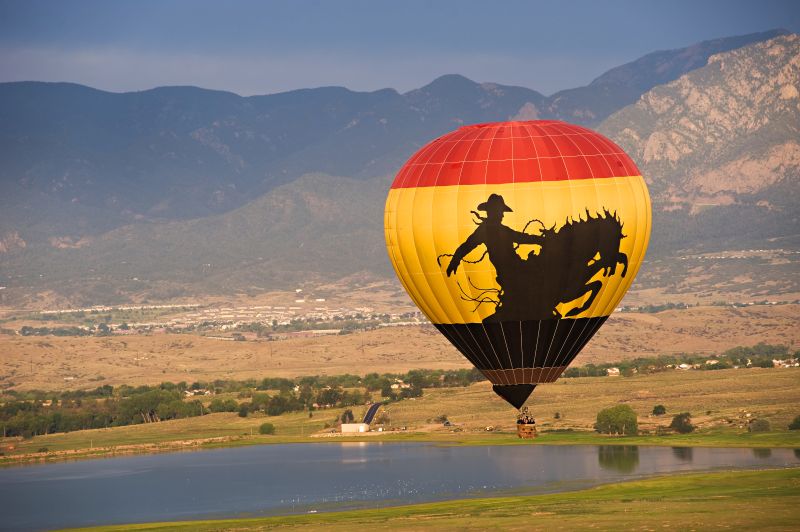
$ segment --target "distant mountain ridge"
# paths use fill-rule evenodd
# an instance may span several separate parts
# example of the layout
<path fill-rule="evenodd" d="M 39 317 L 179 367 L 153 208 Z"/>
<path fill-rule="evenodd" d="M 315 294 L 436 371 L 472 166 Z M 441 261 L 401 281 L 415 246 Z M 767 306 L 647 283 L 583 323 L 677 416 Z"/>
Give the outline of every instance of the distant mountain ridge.
<path fill-rule="evenodd" d="M 465 122 L 539 118 L 549 99 L 529 89 L 477 83 L 451 74 L 403 95 L 391 90 L 357 94 L 342 88 L 315 89 L 251 98 L 193 88 L 167 88 L 126 95 L 132 99 L 121 109 L 113 102 L 115 95 L 74 85 L 56 86 L 65 99 L 39 108 L 36 93 L 54 88 L 43 84 L 0 84 L 0 144 L 10 163 L 0 166 L 0 283 L 15 287 L 50 287 L 82 303 L 122 301 L 134 292 L 161 299 L 205 291 L 262 290 L 305 280 L 338 278 L 360 271 L 382 276 L 389 274 L 381 229 L 383 203 L 392 171 L 422 143 Z M 630 152 L 650 184 L 656 219 L 651 255 L 668 254 L 678 249 L 735 244 L 744 245 L 797 235 L 798 165 L 798 37 L 778 30 L 772 39 L 713 55 L 706 63 L 663 85 L 656 86 L 596 127 Z M 650 58 L 644 64 L 678 71 L 719 44 L 701 50 Z M 115 168 L 123 175 L 92 189 L 103 172 Z M 91 100 L 92 113 L 85 115 L 74 101 Z M 16 92 L 16 105 L 2 104 L 7 91 Z M 206 204 L 208 191 L 219 191 L 217 204 Z M 187 210 L 178 214 L 169 210 L 176 200 Z M 34 107 L 42 115 L 39 122 L 27 120 Z M 608 79 L 625 79 L 628 65 Z M 321 163 L 342 173 L 314 171 Z"/>
<path fill-rule="evenodd" d="M 705 66 L 709 58 L 713 55 L 743 47 L 756 42 L 762 42 L 783 35 L 791 34 L 786 30 L 778 29 L 754 34 L 709 40 L 681 49 L 653 52 L 627 64 L 614 68 L 603 74 L 584 87 L 560 91 L 549 98 L 546 112 L 548 116 L 572 122 L 585 123 L 589 125 L 597 124 L 618 110 L 637 101 L 640 96 L 654 87 L 670 82 L 691 71 Z"/>
<path fill-rule="evenodd" d="M 766 239 L 798 239 L 800 233 L 800 139 L 800 35 L 789 34 L 711 57 L 707 66 L 690 72 L 674 81 L 657 87 L 642 96 L 638 102 L 614 114 L 601 125 L 599 130 L 614 139 L 636 160 L 647 179 L 654 202 L 656 245 L 663 249 L 673 249 L 677 246 L 691 247 L 701 243 L 714 246 L 767 244 Z"/>
<path fill-rule="evenodd" d="M 420 145 L 463 124 L 512 119 L 557 118 L 590 125 L 637 99 L 646 90 L 704 64 L 711 54 L 771 38 L 785 31 L 774 31 L 704 42 L 679 50 L 654 53 L 605 73 L 586 87 L 559 92 L 548 98 L 531 89 L 475 82 L 458 75 L 444 75 L 422 88 L 401 94 L 391 89 L 358 93 L 339 87 L 323 87 L 263 96 L 241 97 L 232 93 L 188 87 L 165 87 L 133 93 L 109 93 L 74 84 L 26 82 L 0 84 L 0 233 L 16 231 L 27 243 L 57 239 L 79 240 L 132 222 L 195 218 L 231 211 L 278 186 L 310 173 L 370 178 L 392 174 Z"/>

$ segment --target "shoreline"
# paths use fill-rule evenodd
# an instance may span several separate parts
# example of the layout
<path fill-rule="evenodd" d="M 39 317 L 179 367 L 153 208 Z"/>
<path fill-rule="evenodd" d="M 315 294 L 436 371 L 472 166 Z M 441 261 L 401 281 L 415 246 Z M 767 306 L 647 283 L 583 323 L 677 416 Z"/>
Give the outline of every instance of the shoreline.
<path fill-rule="evenodd" d="M 760 448 L 785 448 L 800 449 L 800 431 L 769 432 L 761 433 L 703 432 L 682 435 L 664 435 L 610 436 L 588 431 L 541 431 L 536 439 L 518 439 L 515 433 L 471 433 L 393 432 L 371 432 L 366 435 L 354 436 L 325 433 L 305 437 L 285 436 L 240 435 L 126 444 L 16 454 L 0 456 L 0 468 L 92 459 L 105 459 L 126 456 L 209 450 L 257 445 L 348 443 L 429 443 L 448 446 L 560 445 L 695 447 Z"/>
<path fill-rule="evenodd" d="M 651 529 L 654 523 L 677 530 L 697 528 L 698 523 L 712 523 L 725 529 L 750 529 L 791 530 L 796 524 L 800 495 L 795 488 L 800 478 L 800 466 L 757 470 L 733 470 L 693 473 L 678 473 L 604 484 L 595 487 L 542 494 L 472 498 L 364 509 L 272 516 L 120 524 L 63 530 L 102 532 L 116 530 L 200 531 L 286 529 L 290 528 L 340 530 L 367 529 L 485 529 L 530 528 L 543 529 L 564 528 L 570 530 L 617 530 L 621 512 L 632 529 Z M 709 505 L 709 494 L 713 494 L 714 502 Z M 739 511 L 744 505 L 750 509 L 746 512 Z"/>

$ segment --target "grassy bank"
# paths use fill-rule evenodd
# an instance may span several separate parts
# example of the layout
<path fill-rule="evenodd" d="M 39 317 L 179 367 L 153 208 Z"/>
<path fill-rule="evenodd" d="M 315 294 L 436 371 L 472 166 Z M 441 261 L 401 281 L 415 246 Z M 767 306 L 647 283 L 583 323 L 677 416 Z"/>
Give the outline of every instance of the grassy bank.
<path fill-rule="evenodd" d="M 144 524 L 86 529 L 95 531 L 120 530 L 196 531 L 289 529 L 306 528 L 333 530 L 375 529 L 425 529 L 584 530 L 619 530 L 622 518 L 626 529 L 653 530 L 657 529 L 688 530 L 727 529 L 795 530 L 800 514 L 800 468 L 779 470 L 731 472 L 679 475 L 608 485 L 581 491 L 545 495 L 462 500 L 378 509 L 321 514 L 245 519 Z"/>

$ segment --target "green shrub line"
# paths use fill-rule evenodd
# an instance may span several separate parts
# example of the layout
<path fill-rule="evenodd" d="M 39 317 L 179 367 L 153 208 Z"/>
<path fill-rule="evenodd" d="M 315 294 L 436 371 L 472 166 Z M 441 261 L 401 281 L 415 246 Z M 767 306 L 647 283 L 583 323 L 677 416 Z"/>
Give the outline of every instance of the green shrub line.
<path fill-rule="evenodd" d="M 165 382 L 152 386 L 102 386 L 89 390 L 55 392 L 35 391 L 6 391 L 0 403 L 0 435 L 29 437 L 60 432 L 131 425 L 198 416 L 216 412 L 237 412 L 243 418 L 256 411 L 273 417 L 287 412 L 308 411 L 310 415 L 317 408 L 356 406 L 372 401 L 372 392 L 380 392 L 381 401 L 387 402 L 422 396 L 423 388 L 462 387 L 484 379 L 479 370 L 412 370 L 403 374 L 369 374 L 363 377 L 347 374 L 336 376 L 307 376 L 294 379 L 278 378 L 250 379 L 241 381 L 220 379 L 208 382 L 180 383 Z M 214 397 L 206 408 L 198 397 L 237 392 L 239 399 Z"/>
<path fill-rule="evenodd" d="M 628 360 L 568 368 L 562 376 L 567 378 L 584 377 L 604 377 L 608 375 L 607 370 L 613 368 L 619 369 L 619 376 L 630 376 L 637 373 L 654 373 L 679 369 L 682 364 L 686 365 L 685 369 L 704 370 L 714 370 L 757 367 L 768 368 L 774 367 L 773 359 L 795 359 L 800 358 L 800 350 L 790 354 L 787 345 L 772 345 L 761 342 L 754 346 L 748 347 L 741 346 L 729 349 L 718 355 L 681 354 L 661 355 L 653 357 L 640 357 Z"/>

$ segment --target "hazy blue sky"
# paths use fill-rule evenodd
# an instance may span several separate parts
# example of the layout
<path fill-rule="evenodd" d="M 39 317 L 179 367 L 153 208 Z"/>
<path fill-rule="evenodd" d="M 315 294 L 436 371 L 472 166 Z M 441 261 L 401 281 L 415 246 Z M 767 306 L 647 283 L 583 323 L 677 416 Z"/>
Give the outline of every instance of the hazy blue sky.
<path fill-rule="evenodd" d="M 424 85 L 443 73 L 460 73 L 475 80 L 527 86 L 547 94 L 587 83 L 604 71 L 655 50 L 677 48 L 703 40 L 781 27 L 800 32 L 800 2 L 792 0 L 708 1 L 703 0 L 530 2 L 481 0 L 441 1 L 402 0 L 388 1 L 237 1 L 175 0 L 118 2 L 113 0 L 79 1 L 0 0 L 0 81 L 25 80 L 72 81 L 114 91 L 139 90 L 161 85 L 195 85 L 246 94 L 263 94 L 304 87 L 342 85 L 359 91 L 390 87 L 404 91 Z"/>

